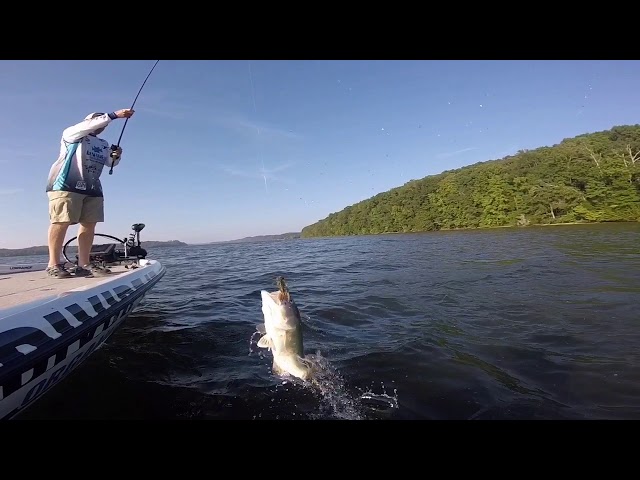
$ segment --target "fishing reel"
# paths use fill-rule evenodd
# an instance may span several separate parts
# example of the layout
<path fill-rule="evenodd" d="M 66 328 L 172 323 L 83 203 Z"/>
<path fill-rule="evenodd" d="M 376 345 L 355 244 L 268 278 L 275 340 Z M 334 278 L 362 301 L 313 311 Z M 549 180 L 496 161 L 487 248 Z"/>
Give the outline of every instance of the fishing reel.
<path fill-rule="evenodd" d="M 90 252 L 90 262 L 104 266 L 123 264 L 126 269 L 134 269 L 140 267 L 140 260 L 146 258 L 147 252 L 141 245 L 140 233 L 144 228 L 146 224 L 140 223 L 132 224 L 132 233 L 122 239 L 107 234 L 95 233 L 94 235 L 111 239 L 116 241 L 123 246 L 118 249 L 118 245 L 113 243 L 96 245 L 94 244 Z M 63 248 L 63 256 L 69 263 L 77 265 L 79 260 L 77 252 L 73 261 L 67 255 L 67 248 L 71 242 L 77 238 L 77 236 L 67 241 Z"/>
<path fill-rule="evenodd" d="M 110 148 L 111 150 L 111 151 L 110 155 L 112 159 L 116 159 L 120 156 L 116 153 L 119 147 L 117 145 L 113 145 L 113 143 Z"/>
<path fill-rule="evenodd" d="M 114 166 L 113 164 L 116 160 L 120 158 L 118 154 L 116 153 L 118 148 L 118 146 L 112 144 L 110 148 L 111 148 L 110 156 L 112 159 L 111 165 L 108 173 L 111 175 L 113 174 L 113 170 Z"/>

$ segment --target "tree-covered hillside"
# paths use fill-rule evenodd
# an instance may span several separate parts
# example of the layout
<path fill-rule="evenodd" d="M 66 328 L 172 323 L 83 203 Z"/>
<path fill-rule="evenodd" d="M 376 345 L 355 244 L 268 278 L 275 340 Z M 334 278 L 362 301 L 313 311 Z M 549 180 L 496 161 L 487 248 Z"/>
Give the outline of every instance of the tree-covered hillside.
<path fill-rule="evenodd" d="M 480 163 L 416 180 L 348 207 L 304 228 L 301 237 L 413 232 L 445 229 L 490 227 L 577 222 L 640 221 L 640 125 L 614 127 L 610 130 L 583 135 L 563 140 L 560 144 L 528 151 L 519 151 L 516 155 Z"/>

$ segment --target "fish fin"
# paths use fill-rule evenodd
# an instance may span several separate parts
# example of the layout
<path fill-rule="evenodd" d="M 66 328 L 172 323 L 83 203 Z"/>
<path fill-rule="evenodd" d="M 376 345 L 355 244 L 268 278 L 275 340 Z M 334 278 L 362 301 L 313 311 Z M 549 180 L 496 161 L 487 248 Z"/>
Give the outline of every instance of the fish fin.
<path fill-rule="evenodd" d="M 256 327 L 257 332 L 263 335 L 266 334 L 266 329 L 264 324 L 258 324 Z"/>
<path fill-rule="evenodd" d="M 273 344 L 269 336 L 267 335 L 263 335 L 259 340 L 257 344 L 258 347 L 263 348 L 267 348 L 271 350 L 273 346 Z"/>

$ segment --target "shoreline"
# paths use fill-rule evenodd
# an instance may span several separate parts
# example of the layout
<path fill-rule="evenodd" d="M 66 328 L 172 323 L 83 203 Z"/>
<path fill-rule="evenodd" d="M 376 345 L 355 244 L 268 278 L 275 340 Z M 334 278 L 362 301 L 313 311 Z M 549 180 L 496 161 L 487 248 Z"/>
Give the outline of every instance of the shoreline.
<path fill-rule="evenodd" d="M 443 232 L 476 231 L 481 231 L 510 228 L 513 229 L 523 229 L 539 227 L 578 226 L 613 225 L 621 225 L 636 224 L 640 223 L 639 221 L 611 221 L 587 222 L 569 222 L 532 224 L 524 226 L 512 225 L 507 225 L 480 227 L 446 228 L 435 230 L 414 231 L 406 232 L 388 232 L 361 234 L 329 235 L 321 235 L 317 236 L 292 238 L 291 240 L 305 240 L 327 238 L 356 237 L 388 235 L 421 234 Z M 0 248 L 0 258 L 28 257 L 48 255 L 48 252 L 34 253 L 17 252 L 24 249 Z M 210 245 L 226 243 L 252 243 L 252 241 L 245 238 L 241 241 L 230 241 L 199 244 L 185 244 L 179 246 L 191 246 Z M 172 242 L 159 242 L 155 246 L 161 247 L 166 246 L 170 246 Z M 258 238 L 256 240 L 264 240 L 266 239 Z M 23 247 L 26 249 L 35 247 Z M 1 254 L 4 249 L 5 255 Z"/>
<path fill-rule="evenodd" d="M 532 224 L 524 226 L 514 225 L 503 225 L 497 226 L 475 227 L 449 228 L 444 228 L 437 230 L 409 231 L 407 232 L 388 232 L 361 234 L 327 235 L 322 235 L 307 237 L 300 237 L 301 240 L 310 239 L 348 237 L 368 236 L 389 235 L 414 234 L 419 234 L 443 232 L 470 231 L 480 231 L 511 228 L 512 229 L 523 229 L 539 227 L 568 226 L 584 226 L 607 225 L 619 225 L 638 224 L 640 221 L 605 221 L 593 222 L 586 221 L 582 222 L 570 222 L 548 223 Z"/>

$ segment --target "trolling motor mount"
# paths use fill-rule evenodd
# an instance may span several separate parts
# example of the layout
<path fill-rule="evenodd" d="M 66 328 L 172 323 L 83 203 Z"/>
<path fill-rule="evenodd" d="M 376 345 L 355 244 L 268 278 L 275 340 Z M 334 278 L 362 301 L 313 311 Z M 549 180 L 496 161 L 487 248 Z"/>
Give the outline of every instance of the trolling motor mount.
<path fill-rule="evenodd" d="M 138 268 L 140 265 L 140 260 L 145 259 L 147 255 L 147 251 L 141 246 L 140 233 L 146 225 L 142 223 L 136 223 L 132 225 L 133 232 L 122 239 L 107 234 L 95 233 L 94 235 L 111 239 L 121 244 L 122 248 L 118 248 L 118 244 L 113 243 L 93 245 L 90 252 L 90 261 L 103 266 L 124 264 L 125 268 Z M 79 260 L 77 252 L 73 261 L 67 254 L 67 248 L 71 242 L 78 238 L 76 236 L 67 241 L 63 248 L 63 256 L 71 264 L 77 265 Z"/>

